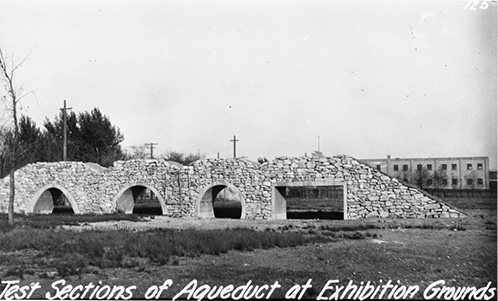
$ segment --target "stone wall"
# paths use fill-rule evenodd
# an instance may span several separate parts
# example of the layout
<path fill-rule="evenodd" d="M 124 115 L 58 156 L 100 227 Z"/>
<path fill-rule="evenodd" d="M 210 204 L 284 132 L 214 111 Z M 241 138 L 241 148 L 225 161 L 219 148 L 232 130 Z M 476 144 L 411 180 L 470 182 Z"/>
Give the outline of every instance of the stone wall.
<path fill-rule="evenodd" d="M 337 184 L 344 184 L 346 188 L 347 218 L 352 219 L 375 217 L 406 218 L 449 217 L 460 217 L 462 214 L 452 209 L 431 196 L 415 188 L 407 186 L 371 167 L 347 156 L 338 156 L 331 158 L 312 158 L 308 157 L 292 158 L 282 157 L 274 160 L 263 167 L 263 171 L 272 182 L 329 182 Z"/>
<path fill-rule="evenodd" d="M 133 160 L 116 162 L 113 167 L 103 168 L 92 163 L 70 162 L 42 163 L 31 164 L 16 171 L 16 189 L 15 212 L 24 213 L 33 213 L 41 194 L 49 188 L 56 188 L 62 191 L 69 199 L 75 213 L 111 213 L 126 207 L 126 202 L 133 202 L 131 189 L 136 186 L 149 188 L 158 196 L 164 215 L 175 217 L 210 217 L 212 195 L 224 187 L 229 187 L 239 191 L 242 198 L 242 218 L 251 219 L 268 219 L 285 217 L 285 199 L 278 196 L 277 187 L 301 185 L 337 185 L 345 187 L 345 219 L 354 219 L 374 217 L 391 218 L 424 218 L 459 217 L 464 215 L 415 188 L 407 186 L 348 156 L 337 156 L 332 158 L 290 157 L 281 157 L 269 162 L 261 164 L 244 159 L 209 159 L 197 161 L 188 167 L 162 160 Z M 0 180 L 0 212 L 7 212 L 9 189 L 9 177 Z"/>

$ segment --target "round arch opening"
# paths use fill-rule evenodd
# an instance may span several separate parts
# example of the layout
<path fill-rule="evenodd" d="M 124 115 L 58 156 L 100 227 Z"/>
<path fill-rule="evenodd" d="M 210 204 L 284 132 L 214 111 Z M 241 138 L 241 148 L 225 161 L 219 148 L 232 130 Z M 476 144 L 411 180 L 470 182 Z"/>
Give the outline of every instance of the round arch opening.
<path fill-rule="evenodd" d="M 48 186 L 43 188 L 34 196 L 33 200 L 32 213 L 37 214 L 71 214 L 80 213 L 72 197 L 64 188 L 57 186 Z"/>
<path fill-rule="evenodd" d="M 162 215 L 166 212 L 163 200 L 157 190 L 147 185 L 137 184 L 138 185 L 133 185 L 126 188 L 118 195 L 116 202 L 116 211 L 127 214 L 137 214 L 158 215 Z"/>
<path fill-rule="evenodd" d="M 198 216 L 202 218 L 222 218 L 241 219 L 245 218 L 245 201 L 240 191 L 233 185 L 225 183 L 217 184 L 207 187 L 200 195 L 197 207 Z"/>

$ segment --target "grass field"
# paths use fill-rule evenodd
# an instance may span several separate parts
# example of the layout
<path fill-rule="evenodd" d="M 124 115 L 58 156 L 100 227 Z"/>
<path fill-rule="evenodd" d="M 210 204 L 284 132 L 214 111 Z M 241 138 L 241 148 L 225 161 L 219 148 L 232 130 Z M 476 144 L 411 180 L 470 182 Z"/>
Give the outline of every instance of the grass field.
<path fill-rule="evenodd" d="M 441 200 L 446 203 L 454 206 L 460 209 L 483 209 L 497 211 L 497 199 L 493 198 L 473 198 L 469 199 L 461 198 L 446 198 Z"/>
<path fill-rule="evenodd" d="M 351 280 L 358 284 L 369 281 L 376 285 L 389 280 L 400 281 L 400 285 L 418 285 L 422 290 L 414 297 L 421 298 L 423 289 L 437 280 L 445 280 L 447 286 L 457 287 L 468 286 L 485 287 L 489 281 L 496 288 L 497 245 L 496 218 L 496 200 L 443 200 L 469 214 L 465 219 L 418 219 L 410 220 L 376 219 L 354 221 L 326 220 L 251 221 L 243 220 L 219 219 L 208 220 L 155 218 L 133 215 L 82 215 L 16 216 L 16 228 L 6 227 L 6 215 L 0 215 L 0 280 L 21 280 L 21 285 L 40 281 L 41 287 L 31 298 L 45 298 L 45 292 L 54 292 L 50 285 L 61 278 L 73 285 L 86 285 L 90 282 L 126 286 L 136 285 L 134 298 L 142 298 L 150 286 L 161 284 L 169 278 L 174 284 L 160 298 L 171 298 L 195 278 L 200 284 L 217 285 L 244 285 L 250 280 L 255 284 L 271 284 L 278 281 L 281 286 L 271 297 L 283 298 L 287 290 L 296 284 L 303 284 L 312 278 L 312 286 L 303 294 L 304 298 L 314 299 L 328 280 L 337 280 L 344 286 Z M 146 228 L 153 224 L 161 229 Z"/>
<path fill-rule="evenodd" d="M 287 209 L 293 211 L 320 211 L 318 210 L 327 211 L 343 211 L 344 201 L 342 197 L 338 199 L 327 199 L 311 198 L 307 199 L 299 198 L 286 198 L 287 204 Z"/>
<path fill-rule="evenodd" d="M 340 220 L 344 219 L 344 201 L 342 197 L 338 198 L 286 198 L 287 206 L 287 219 L 323 219 Z"/>

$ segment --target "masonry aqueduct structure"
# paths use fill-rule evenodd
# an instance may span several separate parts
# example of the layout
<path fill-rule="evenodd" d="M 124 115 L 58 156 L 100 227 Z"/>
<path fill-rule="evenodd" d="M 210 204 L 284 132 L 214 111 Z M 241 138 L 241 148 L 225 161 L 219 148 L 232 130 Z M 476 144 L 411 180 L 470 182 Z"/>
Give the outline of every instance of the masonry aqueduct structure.
<path fill-rule="evenodd" d="M 242 219 L 286 219 L 286 201 L 283 188 L 297 186 L 338 186 L 343 188 L 344 219 L 357 219 L 373 217 L 390 218 L 458 218 L 466 215 L 451 208 L 437 199 L 415 188 L 407 186 L 375 169 L 348 156 L 318 157 L 281 157 L 262 164 L 243 159 L 211 159 L 199 160 L 188 166 L 162 160 L 141 160 L 117 161 L 112 167 L 104 168 L 93 163 L 71 162 L 39 163 L 30 164 L 16 171 L 15 213 L 51 213 L 54 206 L 54 200 L 63 193 L 68 200 L 75 214 L 101 214 L 118 212 L 131 213 L 138 194 L 145 189 L 152 191 L 159 200 L 163 215 L 174 217 L 196 217 L 207 218 L 214 217 L 213 204 L 216 194 L 226 187 L 239 192 L 242 196 Z M 0 180 L 0 212 L 7 212 L 9 193 L 9 177 Z"/>

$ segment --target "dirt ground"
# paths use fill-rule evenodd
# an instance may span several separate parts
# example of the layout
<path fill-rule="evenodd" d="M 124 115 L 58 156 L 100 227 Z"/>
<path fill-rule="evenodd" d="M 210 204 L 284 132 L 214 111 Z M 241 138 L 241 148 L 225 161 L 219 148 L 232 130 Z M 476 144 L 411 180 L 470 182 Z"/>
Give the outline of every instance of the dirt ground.
<path fill-rule="evenodd" d="M 85 223 L 78 226 L 63 226 L 63 228 L 77 231 L 90 230 L 111 230 L 124 229 L 141 231 L 143 230 L 163 228 L 180 229 L 202 229 L 247 228 L 257 230 L 276 229 L 289 226 L 299 229 L 319 228 L 322 226 L 332 227 L 337 226 L 342 227 L 346 226 L 371 225 L 382 228 L 392 228 L 396 226 L 404 227 L 409 224 L 412 227 L 419 227 L 424 225 L 445 228 L 457 227 L 465 225 L 468 228 L 480 228 L 484 219 L 493 221 L 496 217 L 496 212 L 488 210 L 466 210 L 470 218 L 454 219 L 381 219 L 345 220 L 302 220 L 298 219 L 290 220 L 255 220 L 221 219 L 179 218 L 173 218 L 162 216 L 149 216 L 144 218 L 140 221 L 110 221 L 91 223 Z"/>
<path fill-rule="evenodd" d="M 252 285 L 280 285 L 271 294 L 270 298 L 284 298 L 295 285 L 310 284 L 302 293 L 304 299 L 328 298 L 336 289 L 322 290 L 329 280 L 337 281 L 336 285 L 346 287 L 350 281 L 357 286 L 370 284 L 377 287 L 390 281 L 400 287 L 419 287 L 413 298 L 423 298 L 424 291 L 437 281 L 443 280 L 447 287 L 460 288 L 473 287 L 486 289 L 490 295 L 490 288 L 496 288 L 497 247 L 496 210 L 467 210 L 468 219 L 409 220 L 374 219 L 357 221 L 305 220 L 268 221 L 260 220 L 255 221 L 219 219 L 204 220 L 198 219 L 176 219 L 157 216 L 139 222 L 125 221 L 103 222 L 66 227 L 77 231 L 88 229 L 110 230 L 117 229 L 144 230 L 152 228 L 197 229 L 210 229 L 243 227 L 264 231 L 294 231 L 323 236 L 329 229 L 361 225 L 374 225 L 373 229 L 361 230 L 368 234 L 362 239 L 339 239 L 329 243 L 313 244 L 291 248 L 277 248 L 247 252 L 232 251 L 219 255 L 205 255 L 194 258 L 178 258 L 168 265 L 149 265 L 131 268 L 115 268 L 101 269 L 79 276 L 67 276 L 65 284 L 80 285 L 95 284 L 130 287 L 134 285 L 133 298 L 142 298 L 166 281 L 171 280 L 173 284 L 160 295 L 160 299 L 169 299 L 176 296 L 182 299 L 209 299 L 198 291 L 196 295 L 181 292 L 197 280 L 196 289 L 207 284 L 211 288 L 232 285 L 236 287 L 246 285 L 250 280 Z M 38 280 L 43 289 L 38 290 L 31 298 L 45 298 L 47 293 L 55 294 L 57 290 L 53 285 L 59 278 L 55 275 L 48 279 L 26 278 L 21 282 L 27 284 Z"/>

